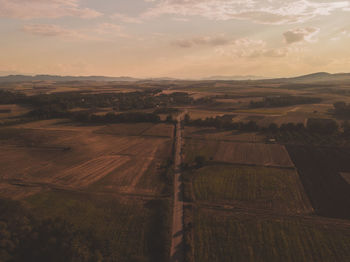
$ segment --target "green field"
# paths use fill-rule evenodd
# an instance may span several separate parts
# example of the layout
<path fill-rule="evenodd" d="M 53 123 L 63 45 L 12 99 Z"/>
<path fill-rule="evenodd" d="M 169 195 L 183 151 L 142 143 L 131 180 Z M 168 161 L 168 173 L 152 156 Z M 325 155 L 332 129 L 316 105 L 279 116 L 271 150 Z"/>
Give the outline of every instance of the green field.
<path fill-rule="evenodd" d="M 332 224 L 324 224 L 314 221 L 304 221 L 300 219 L 284 218 L 270 218 L 245 215 L 241 215 L 229 212 L 222 214 L 217 212 L 213 213 L 204 210 L 200 210 L 195 213 L 194 226 L 194 261 L 199 262 L 229 262 L 233 261 L 252 262 L 266 261 L 271 262 L 275 261 L 278 262 L 296 261 L 300 262 L 323 261 L 350 261 L 350 229 L 345 230 Z"/>
<path fill-rule="evenodd" d="M 215 201 L 249 201 L 246 205 L 251 205 L 266 208 L 271 208 L 286 211 L 301 212 L 306 211 L 308 204 L 307 198 L 300 183 L 298 174 L 294 170 L 273 168 L 255 167 L 243 167 L 227 165 L 217 165 L 213 166 L 209 166 L 199 169 L 194 173 L 193 184 L 193 188 L 194 194 L 197 200 Z"/>
<path fill-rule="evenodd" d="M 35 195 L 26 200 L 30 208 L 36 215 L 39 219 L 60 218 L 70 223 L 79 230 L 83 230 L 89 232 L 97 238 L 99 244 L 102 248 L 103 261 L 155 261 L 163 258 L 165 252 L 166 241 L 164 242 L 162 227 L 163 219 L 161 216 L 166 210 L 165 206 L 159 201 L 137 201 L 126 200 L 120 201 L 112 197 L 85 195 L 74 193 L 48 192 Z"/>

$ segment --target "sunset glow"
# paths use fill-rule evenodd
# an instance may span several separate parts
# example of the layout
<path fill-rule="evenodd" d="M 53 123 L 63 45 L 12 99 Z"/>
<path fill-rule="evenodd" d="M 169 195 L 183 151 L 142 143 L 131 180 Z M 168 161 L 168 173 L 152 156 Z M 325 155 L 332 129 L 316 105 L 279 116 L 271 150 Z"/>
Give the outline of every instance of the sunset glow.
<path fill-rule="evenodd" d="M 350 1 L 310 0 L 245 0 L 104 0 L 100 1 L 84 0 L 0 0 L 0 74 L 108 75 L 113 76 L 199 78 L 215 75 L 253 75 L 267 77 L 291 76 L 322 71 L 333 73 L 350 71 Z"/>

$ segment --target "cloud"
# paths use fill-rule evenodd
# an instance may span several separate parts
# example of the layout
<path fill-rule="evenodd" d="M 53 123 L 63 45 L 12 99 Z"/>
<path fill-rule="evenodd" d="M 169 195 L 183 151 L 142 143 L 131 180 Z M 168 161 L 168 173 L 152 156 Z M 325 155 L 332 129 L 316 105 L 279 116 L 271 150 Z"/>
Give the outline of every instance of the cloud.
<path fill-rule="evenodd" d="M 101 23 L 96 26 L 96 27 L 91 29 L 91 31 L 95 32 L 98 34 L 103 35 L 106 37 L 110 38 L 117 37 L 130 38 L 131 36 L 124 32 L 124 27 L 120 25 L 111 23 Z"/>
<path fill-rule="evenodd" d="M 52 24 L 32 24 L 24 25 L 21 30 L 26 33 L 39 36 L 46 37 L 57 37 L 66 40 L 82 40 L 105 41 L 111 41 L 115 37 L 130 37 L 123 32 L 123 27 L 119 25 L 108 23 L 101 23 L 90 28 L 86 28 L 78 30 L 70 29 L 58 25 Z"/>
<path fill-rule="evenodd" d="M 184 48 L 190 48 L 196 46 L 219 46 L 229 44 L 232 40 L 229 39 L 224 36 L 213 36 L 215 37 L 209 36 L 206 36 L 202 37 L 196 37 L 189 39 L 183 39 L 175 41 L 172 44 L 179 47 Z"/>
<path fill-rule="evenodd" d="M 143 22 L 141 18 L 137 17 L 134 17 L 119 13 L 116 13 L 112 15 L 111 18 L 126 23 L 131 23 L 138 24 Z"/>
<path fill-rule="evenodd" d="M 171 20 L 181 22 L 187 22 L 190 20 L 188 18 L 180 17 L 175 17 Z"/>
<path fill-rule="evenodd" d="M 279 48 L 271 49 L 273 48 L 268 48 L 266 42 L 262 40 L 254 40 L 246 38 L 242 38 L 234 41 L 230 44 L 226 46 L 222 47 L 217 47 L 215 51 L 218 54 L 222 56 L 227 56 L 237 58 L 248 58 L 269 57 L 274 58 L 283 57 L 287 56 L 289 52 L 289 48 Z"/>
<path fill-rule="evenodd" d="M 304 22 L 318 16 L 322 16 L 329 15 L 335 11 L 339 10 L 348 11 L 350 6 L 349 1 L 329 1 L 293 0 L 260 0 L 258 1 L 252 0 L 168 0 L 156 0 L 147 2 L 154 2 L 155 6 L 148 10 L 143 17 L 152 17 L 169 14 L 184 16 L 200 16 L 215 20 L 229 20 L 233 19 L 248 20 L 265 24 L 288 24 Z"/>
<path fill-rule="evenodd" d="M 43 36 L 48 37 L 62 36 L 67 37 L 77 36 L 78 34 L 76 31 L 64 28 L 60 26 L 51 24 L 30 24 L 28 25 L 24 25 L 22 29 L 22 31 L 35 35 Z"/>
<path fill-rule="evenodd" d="M 25 19 L 42 18 L 56 18 L 69 16 L 83 18 L 87 19 L 90 18 L 95 18 L 102 15 L 102 14 L 92 9 L 79 6 L 79 0 L 0 0 L 0 17 L 13 18 Z"/>
<path fill-rule="evenodd" d="M 38 36 L 45 37 L 54 37 L 62 39 L 68 41 L 82 40 L 86 40 L 103 41 L 104 39 L 95 35 L 91 35 L 91 30 L 90 28 L 89 32 L 85 30 L 79 30 L 69 29 L 58 25 L 52 24 L 27 24 L 22 27 L 21 30 L 22 31 L 26 33 Z M 96 28 L 92 30 L 96 32 L 98 32 Z"/>
<path fill-rule="evenodd" d="M 95 31 L 101 34 L 105 34 L 118 32 L 118 33 L 122 31 L 122 26 L 116 24 L 108 23 L 102 23 L 98 25 L 97 25 L 96 29 L 93 31 Z"/>
<path fill-rule="evenodd" d="M 215 53 L 224 56 L 243 58 L 272 57 L 270 58 L 285 57 L 289 52 L 291 48 L 277 48 L 273 49 L 267 47 L 267 43 L 265 41 L 246 38 L 235 39 L 231 39 L 225 36 L 206 36 L 204 37 L 196 37 L 188 39 L 183 39 L 172 42 L 172 44 L 178 47 L 183 48 L 194 48 L 202 46 L 205 47 L 215 47 Z"/>
<path fill-rule="evenodd" d="M 335 31 L 332 38 L 330 39 L 333 41 L 338 41 L 342 39 L 350 37 L 350 30 L 346 28 L 339 28 L 339 29 Z"/>
<path fill-rule="evenodd" d="M 319 28 L 309 27 L 305 27 L 307 28 L 298 28 L 292 29 L 287 31 L 283 34 L 285 43 L 290 44 L 306 41 L 309 42 L 313 41 L 314 36 L 318 34 L 320 30 Z"/>

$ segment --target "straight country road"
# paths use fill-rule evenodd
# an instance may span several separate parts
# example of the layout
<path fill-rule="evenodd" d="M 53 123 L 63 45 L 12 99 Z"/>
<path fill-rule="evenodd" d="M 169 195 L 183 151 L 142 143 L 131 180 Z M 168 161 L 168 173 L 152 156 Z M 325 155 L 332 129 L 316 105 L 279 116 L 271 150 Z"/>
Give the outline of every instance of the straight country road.
<path fill-rule="evenodd" d="M 175 169 L 174 180 L 174 201 L 173 214 L 172 235 L 172 239 L 170 259 L 171 262 L 184 262 L 184 236 L 183 223 L 184 219 L 183 206 L 183 185 L 181 171 L 181 157 L 182 137 L 181 122 L 182 114 L 177 117 L 176 129 L 175 146 L 174 165 Z"/>

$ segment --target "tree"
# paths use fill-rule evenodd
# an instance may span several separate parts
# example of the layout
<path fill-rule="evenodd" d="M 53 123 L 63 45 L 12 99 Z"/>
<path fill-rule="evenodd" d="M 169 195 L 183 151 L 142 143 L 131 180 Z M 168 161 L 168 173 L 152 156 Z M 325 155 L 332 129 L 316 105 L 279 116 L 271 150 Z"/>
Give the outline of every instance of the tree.
<path fill-rule="evenodd" d="M 172 123 L 173 122 L 173 118 L 172 115 L 168 115 L 166 119 L 166 122 Z"/>
<path fill-rule="evenodd" d="M 190 122 L 190 116 L 187 112 L 184 117 L 184 121 L 186 125 L 187 124 Z"/>
<path fill-rule="evenodd" d="M 205 164 L 206 160 L 204 156 L 196 156 L 195 159 L 196 167 L 199 168 L 203 167 Z"/>
<path fill-rule="evenodd" d="M 344 110 L 346 107 L 346 103 L 342 101 L 337 101 L 339 102 L 335 102 L 333 105 L 336 111 L 337 110 Z"/>
<path fill-rule="evenodd" d="M 333 134 L 338 131 L 339 126 L 338 126 L 337 122 L 332 119 L 313 119 L 309 118 L 307 124 L 307 129 L 312 132 L 315 133 L 330 135 Z"/>
<path fill-rule="evenodd" d="M 342 126 L 344 131 L 344 135 L 349 136 L 350 134 L 350 125 L 349 121 L 345 121 Z"/>
<path fill-rule="evenodd" d="M 276 133 L 278 130 L 278 125 L 275 123 L 271 123 L 268 127 L 268 131 L 272 133 Z"/>

